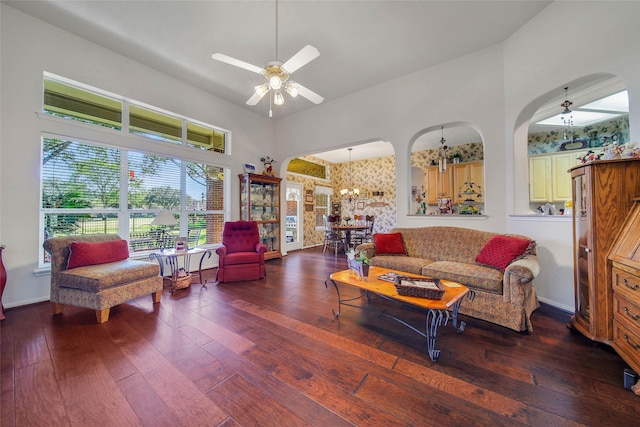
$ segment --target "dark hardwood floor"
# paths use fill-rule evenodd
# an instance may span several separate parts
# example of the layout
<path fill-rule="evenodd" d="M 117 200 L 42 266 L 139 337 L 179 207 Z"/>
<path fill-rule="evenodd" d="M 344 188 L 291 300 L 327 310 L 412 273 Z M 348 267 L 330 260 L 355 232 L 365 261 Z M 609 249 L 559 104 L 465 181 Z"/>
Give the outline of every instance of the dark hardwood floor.
<path fill-rule="evenodd" d="M 52 317 L 49 302 L 6 310 L 6 320 L 0 323 L 1 426 L 122 426 L 133 425 L 158 426 L 338 426 L 349 425 L 372 426 L 414 425 L 418 426 L 583 425 L 637 426 L 640 415 L 640 399 L 622 387 L 625 364 L 608 346 L 595 344 L 565 327 L 569 315 L 546 305 L 533 313 L 534 332 L 529 336 L 462 315 L 468 328 L 458 335 L 451 326 L 439 328 L 437 346 L 443 351 L 437 364 L 429 360 L 423 338 L 388 318 L 356 308 L 344 307 L 339 321 L 333 318 L 331 309 L 336 306 L 336 291 L 323 285 L 330 272 L 346 268 L 346 262 L 312 249 L 294 252 L 283 259 L 267 261 L 267 280 L 222 284 L 209 283 L 206 289 L 197 284 L 172 295 L 165 291 L 161 304 L 154 307 L 150 296 L 113 308 L 108 323 L 97 325 L 93 311 L 66 306 L 64 315 Z M 373 298 L 370 304 L 400 314 L 417 326 L 424 324 L 424 314 Z M 344 288 L 342 293 L 357 295 L 355 290 Z"/>

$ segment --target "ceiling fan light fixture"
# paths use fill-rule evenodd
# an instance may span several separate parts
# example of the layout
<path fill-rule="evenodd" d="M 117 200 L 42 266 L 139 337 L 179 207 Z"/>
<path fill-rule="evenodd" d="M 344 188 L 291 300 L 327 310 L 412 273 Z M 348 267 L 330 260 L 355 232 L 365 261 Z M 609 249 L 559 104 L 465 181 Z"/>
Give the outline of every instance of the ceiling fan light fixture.
<path fill-rule="evenodd" d="M 254 88 L 257 95 L 261 97 L 262 98 L 263 97 L 269 92 L 270 88 L 269 84 L 268 83 L 264 83 L 264 84 L 259 85 Z"/>
<path fill-rule="evenodd" d="M 297 97 L 298 93 L 298 84 L 292 81 L 285 83 L 285 90 L 290 96 L 294 98 Z"/>
<path fill-rule="evenodd" d="M 284 104 L 284 98 L 280 90 L 277 90 L 274 95 L 274 104 L 279 106 Z"/>
<path fill-rule="evenodd" d="M 269 85 L 271 89 L 278 90 L 282 87 L 282 80 L 280 76 L 281 75 L 272 75 L 269 79 Z"/>

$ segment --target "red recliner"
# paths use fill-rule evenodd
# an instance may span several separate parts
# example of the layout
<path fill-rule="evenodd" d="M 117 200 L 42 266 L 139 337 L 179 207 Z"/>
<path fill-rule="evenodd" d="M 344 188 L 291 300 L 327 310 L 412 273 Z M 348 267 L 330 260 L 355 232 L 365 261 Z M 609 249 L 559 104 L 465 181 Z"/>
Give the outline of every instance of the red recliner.
<path fill-rule="evenodd" d="M 219 259 L 218 263 L 217 282 L 228 282 L 260 279 L 265 277 L 264 255 L 266 251 L 266 246 L 260 242 L 260 237 L 256 221 L 238 221 L 234 222 L 225 222 L 222 239 L 222 245 L 216 249 Z"/>

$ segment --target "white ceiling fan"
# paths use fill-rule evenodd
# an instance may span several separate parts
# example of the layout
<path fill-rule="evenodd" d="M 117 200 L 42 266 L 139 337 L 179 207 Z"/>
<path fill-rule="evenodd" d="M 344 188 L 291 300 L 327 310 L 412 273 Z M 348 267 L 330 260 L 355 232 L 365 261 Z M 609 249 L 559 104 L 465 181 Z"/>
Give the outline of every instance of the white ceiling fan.
<path fill-rule="evenodd" d="M 221 53 L 214 53 L 212 56 L 213 59 L 265 76 L 266 82 L 255 87 L 255 92 L 246 102 L 247 105 L 255 105 L 268 93 L 273 96 L 273 102 L 276 106 L 284 104 L 284 97 L 282 92 L 285 91 L 291 96 L 295 98 L 298 94 L 316 104 L 322 103 L 324 98 L 311 90 L 290 79 L 291 75 L 300 68 L 315 59 L 320 55 L 319 50 L 310 45 L 306 45 L 292 57 L 284 63 L 278 60 L 267 61 L 263 68 L 229 56 Z M 278 1 L 276 0 L 276 59 L 278 56 Z M 272 116 L 271 108 L 268 115 Z"/>

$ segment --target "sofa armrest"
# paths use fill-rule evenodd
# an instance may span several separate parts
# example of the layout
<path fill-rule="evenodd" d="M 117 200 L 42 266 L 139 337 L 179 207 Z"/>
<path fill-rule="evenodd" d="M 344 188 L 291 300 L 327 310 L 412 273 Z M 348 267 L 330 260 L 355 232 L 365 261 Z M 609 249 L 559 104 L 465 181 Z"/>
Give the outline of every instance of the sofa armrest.
<path fill-rule="evenodd" d="M 537 255 L 528 255 L 515 261 L 508 265 L 505 271 L 503 281 L 503 293 L 504 301 L 509 302 L 522 302 L 528 292 L 525 285 L 532 283 L 539 273 L 540 269 Z"/>
<path fill-rule="evenodd" d="M 370 242 L 368 243 L 363 243 L 357 246 L 356 245 L 355 252 L 358 253 L 364 251 L 366 252 L 366 256 L 370 259 L 376 256 L 375 248 L 375 244 Z"/>

